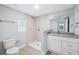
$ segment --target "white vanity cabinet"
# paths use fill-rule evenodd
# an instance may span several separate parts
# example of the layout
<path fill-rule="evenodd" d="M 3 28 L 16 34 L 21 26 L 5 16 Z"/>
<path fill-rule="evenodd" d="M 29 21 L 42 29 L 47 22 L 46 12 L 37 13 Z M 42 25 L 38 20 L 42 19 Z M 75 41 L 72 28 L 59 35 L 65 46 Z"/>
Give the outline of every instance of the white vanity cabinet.
<path fill-rule="evenodd" d="M 62 54 L 71 55 L 78 55 L 79 53 L 79 43 L 78 39 L 68 38 L 67 37 L 64 41 L 63 39 L 61 45 L 62 43 Z"/>
<path fill-rule="evenodd" d="M 61 40 L 58 40 L 60 39 L 54 36 L 48 36 L 49 38 L 48 42 L 49 44 L 49 50 L 50 50 L 58 54 L 61 54 Z"/>
<path fill-rule="evenodd" d="M 49 50 L 58 54 L 61 54 L 64 55 L 62 54 L 67 55 L 78 55 L 79 53 L 79 39 L 69 38 L 56 36 L 48 36 L 48 41 L 49 45 L 47 46 L 49 46 Z"/>

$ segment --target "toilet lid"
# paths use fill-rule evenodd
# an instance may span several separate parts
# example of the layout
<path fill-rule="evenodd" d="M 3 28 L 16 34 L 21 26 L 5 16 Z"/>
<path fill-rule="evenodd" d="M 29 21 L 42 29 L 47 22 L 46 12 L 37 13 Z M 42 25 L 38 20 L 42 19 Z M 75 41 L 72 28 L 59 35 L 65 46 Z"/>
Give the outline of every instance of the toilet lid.
<path fill-rule="evenodd" d="M 19 48 L 17 47 L 12 47 L 14 48 L 7 49 L 6 53 L 9 54 L 14 54 L 18 52 L 19 50 Z"/>

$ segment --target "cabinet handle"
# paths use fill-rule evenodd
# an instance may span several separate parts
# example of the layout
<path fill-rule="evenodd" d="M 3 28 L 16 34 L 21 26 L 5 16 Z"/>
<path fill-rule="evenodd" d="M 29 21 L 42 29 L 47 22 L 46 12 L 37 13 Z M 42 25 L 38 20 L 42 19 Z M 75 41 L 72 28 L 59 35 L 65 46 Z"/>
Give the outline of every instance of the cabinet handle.
<path fill-rule="evenodd" d="M 67 45 L 68 47 L 72 47 L 72 45 Z"/>
<path fill-rule="evenodd" d="M 71 52 L 67 52 L 69 54 L 73 54 Z"/>

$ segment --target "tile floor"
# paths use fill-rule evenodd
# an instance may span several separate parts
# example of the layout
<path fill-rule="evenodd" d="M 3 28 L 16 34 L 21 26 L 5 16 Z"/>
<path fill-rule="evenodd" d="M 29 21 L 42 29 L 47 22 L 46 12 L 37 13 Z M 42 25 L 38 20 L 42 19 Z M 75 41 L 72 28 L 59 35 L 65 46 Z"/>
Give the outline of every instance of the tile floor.
<path fill-rule="evenodd" d="M 41 51 L 35 49 L 29 46 L 21 49 L 20 48 L 20 53 L 18 54 L 23 55 L 43 55 L 41 52 Z"/>
<path fill-rule="evenodd" d="M 43 55 L 42 52 L 29 46 L 26 47 L 21 49 L 20 48 L 20 53 L 18 54 L 23 55 Z M 54 53 L 51 53 L 49 50 L 46 54 L 47 55 L 58 55 Z"/>

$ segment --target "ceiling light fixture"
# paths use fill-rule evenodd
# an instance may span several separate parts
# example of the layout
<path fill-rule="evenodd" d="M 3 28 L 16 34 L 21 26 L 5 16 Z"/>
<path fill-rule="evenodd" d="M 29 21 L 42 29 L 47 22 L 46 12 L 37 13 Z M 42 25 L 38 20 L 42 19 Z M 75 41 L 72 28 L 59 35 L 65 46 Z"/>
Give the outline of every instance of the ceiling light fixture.
<path fill-rule="evenodd" d="M 35 4 L 34 7 L 35 9 L 39 9 L 39 4 Z"/>

